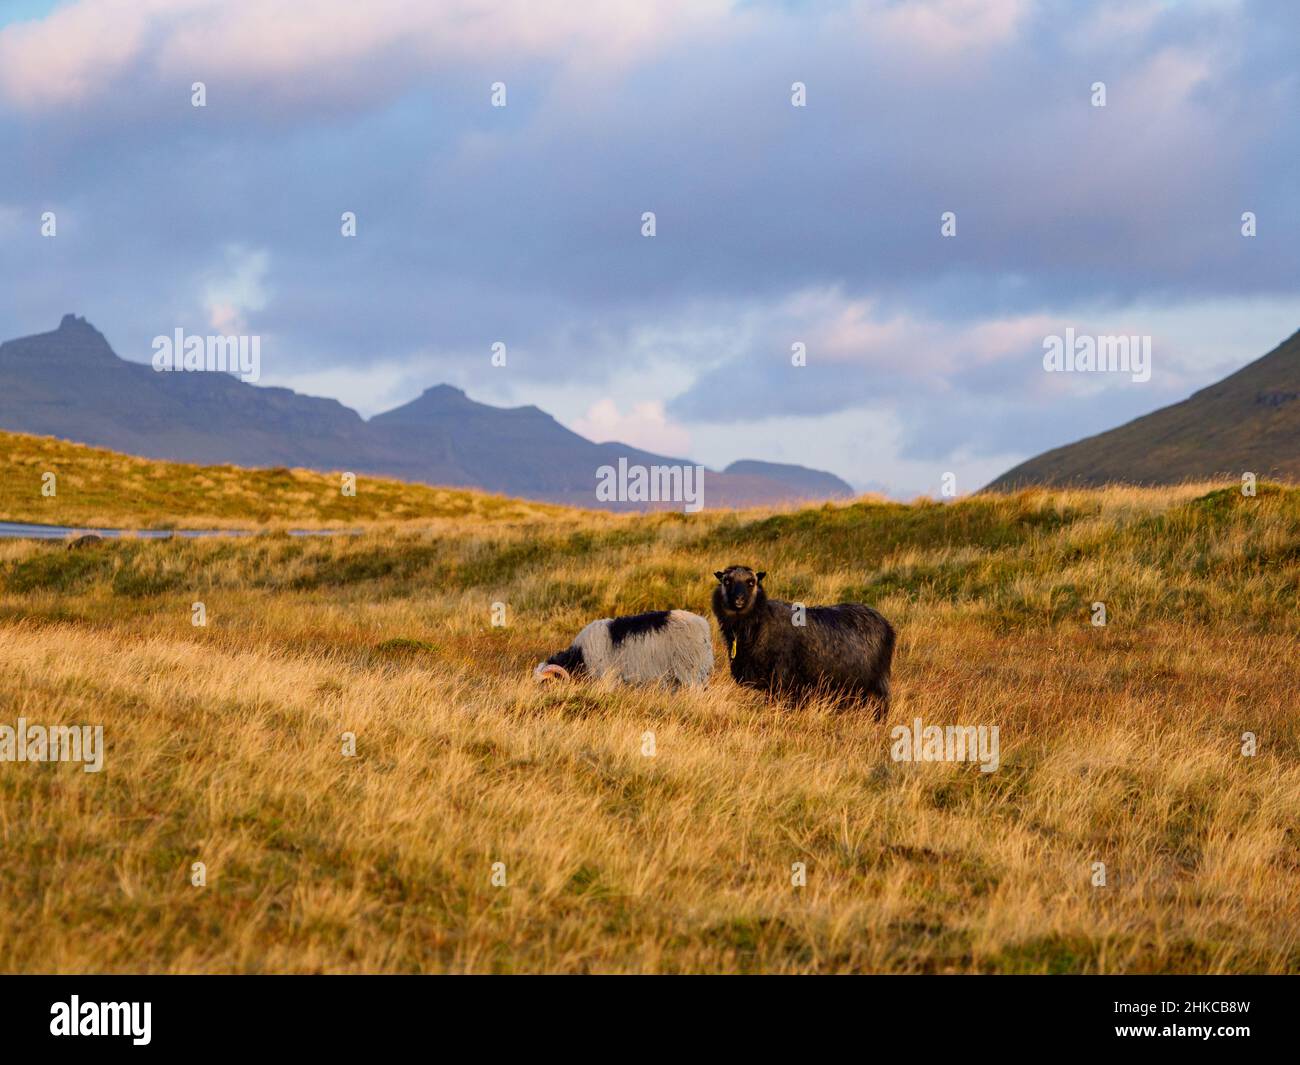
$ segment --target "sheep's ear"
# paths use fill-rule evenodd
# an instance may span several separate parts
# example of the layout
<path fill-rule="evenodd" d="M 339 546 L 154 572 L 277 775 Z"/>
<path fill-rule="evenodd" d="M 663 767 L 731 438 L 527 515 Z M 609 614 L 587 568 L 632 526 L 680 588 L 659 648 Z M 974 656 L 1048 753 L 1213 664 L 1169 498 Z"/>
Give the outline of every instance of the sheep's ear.
<path fill-rule="evenodd" d="M 757 579 L 760 584 L 766 576 L 766 571 L 761 571 L 756 574 Z"/>
<path fill-rule="evenodd" d="M 721 582 L 725 576 L 725 571 L 715 571 L 714 575 L 717 580 Z"/>

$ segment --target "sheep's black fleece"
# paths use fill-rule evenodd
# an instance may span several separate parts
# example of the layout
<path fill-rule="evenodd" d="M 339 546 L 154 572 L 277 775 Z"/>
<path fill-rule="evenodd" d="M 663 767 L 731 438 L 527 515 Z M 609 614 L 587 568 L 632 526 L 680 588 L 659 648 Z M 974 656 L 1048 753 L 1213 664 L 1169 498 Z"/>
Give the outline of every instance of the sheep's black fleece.
<path fill-rule="evenodd" d="M 719 583 L 713 593 L 713 610 L 727 645 L 732 676 L 736 681 L 775 696 L 788 696 L 798 701 L 814 694 L 828 695 L 845 705 L 871 704 L 878 718 L 887 714 L 895 633 L 889 622 L 874 608 L 854 603 L 805 608 L 801 627 L 793 604 L 768 597 L 761 584 L 764 574 L 739 565 L 717 573 Z"/>

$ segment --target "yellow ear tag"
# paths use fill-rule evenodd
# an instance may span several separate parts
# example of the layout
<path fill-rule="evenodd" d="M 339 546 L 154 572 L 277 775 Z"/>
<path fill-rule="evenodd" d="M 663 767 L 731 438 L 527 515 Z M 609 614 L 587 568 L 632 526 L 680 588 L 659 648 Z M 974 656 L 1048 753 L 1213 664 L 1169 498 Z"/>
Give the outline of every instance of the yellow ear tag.
<path fill-rule="evenodd" d="M 736 640 L 733 636 L 729 644 L 729 658 L 734 659 L 736 652 Z"/>

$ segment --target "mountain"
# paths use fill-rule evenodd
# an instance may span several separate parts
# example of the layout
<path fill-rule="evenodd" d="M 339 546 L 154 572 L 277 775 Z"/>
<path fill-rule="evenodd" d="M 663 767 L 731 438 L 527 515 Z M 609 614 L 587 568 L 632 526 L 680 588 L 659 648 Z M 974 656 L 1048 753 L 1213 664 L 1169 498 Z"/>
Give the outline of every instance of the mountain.
<path fill-rule="evenodd" d="M 370 466 L 382 456 L 370 443 L 364 419 L 336 401 L 302 396 L 284 388 L 257 388 L 222 373 L 158 373 L 149 365 L 120 360 L 103 336 L 83 319 L 67 314 L 56 331 L 0 343 L 0 428 L 49 435 L 148 457 L 190 462 L 267 466 L 304 466 L 333 469 Z"/>
<path fill-rule="evenodd" d="M 729 475 L 763 477 L 779 481 L 812 498 L 827 498 L 854 494 L 851 486 L 833 474 L 794 464 L 782 464 L 752 460 L 739 460 L 727 466 L 723 472 Z"/>
<path fill-rule="evenodd" d="M 1179 403 L 1158 410 L 1112 430 L 1046 452 L 1011 469 L 992 482 L 986 490 L 1005 491 L 1030 485 L 1095 486 L 1111 482 L 1154 485 L 1222 478 L 1238 480 L 1245 471 L 1262 478 L 1300 482 L 1300 330 L 1275 349 L 1236 372 Z"/>
<path fill-rule="evenodd" d="M 626 459 L 628 465 L 697 465 L 689 460 L 669 458 L 614 442 L 594 443 L 568 429 L 537 407 L 500 408 L 476 402 L 448 384 L 430 388 L 411 402 L 367 420 L 337 401 L 305 396 L 288 389 L 253 386 L 225 373 L 157 372 L 152 366 L 120 359 L 100 332 L 82 318 L 66 314 L 57 330 L 0 343 L 0 429 L 51 436 L 156 459 L 253 467 L 286 466 L 376 474 L 431 484 L 480 488 L 519 497 L 584 506 L 603 506 L 594 496 L 598 469 Z M 849 485 L 830 474 L 796 467 L 742 460 L 723 472 L 707 471 L 704 476 L 705 506 L 767 505 L 854 495 Z M 640 509 L 642 505 L 612 503 L 612 509 Z"/>

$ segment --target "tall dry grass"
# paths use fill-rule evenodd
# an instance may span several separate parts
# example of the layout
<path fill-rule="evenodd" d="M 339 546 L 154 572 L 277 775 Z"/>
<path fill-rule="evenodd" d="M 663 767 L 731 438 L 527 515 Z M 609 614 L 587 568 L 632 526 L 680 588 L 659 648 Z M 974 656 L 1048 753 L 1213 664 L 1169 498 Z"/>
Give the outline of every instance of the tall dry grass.
<path fill-rule="evenodd" d="M 872 503 L 771 514 L 484 516 L 378 525 L 357 539 L 114 543 L 75 553 L 51 544 L 0 544 L 0 723 L 103 723 L 109 752 L 99 775 L 68 765 L 0 764 L 0 970 L 17 971 L 1300 972 L 1300 728 L 1297 711 L 1300 580 L 1300 490 L 1265 486 L 1257 498 L 1203 484 L 1176 489 L 1049 493 L 907 505 Z M 809 602 L 862 599 L 885 611 L 900 631 L 891 719 L 773 706 L 731 684 L 720 644 L 715 680 L 696 692 L 531 685 L 528 670 L 592 617 L 672 605 L 706 612 L 712 571 L 735 561 L 766 568 L 773 594 Z M 889 729 L 918 717 L 928 724 L 998 725 L 1001 768 L 892 762 Z M 192 602 L 206 604 L 208 626 L 191 626 Z M 507 604 L 507 626 L 491 626 L 492 603 Z M 1108 625 L 1091 625 L 1094 601 L 1107 603 Z M 190 884 L 196 861 L 207 864 L 207 886 Z M 794 862 L 807 866 L 807 886 L 791 886 Z M 341 754 L 343 732 L 357 735 L 356 756 Z M 1258 736 L 1258 754 L 1242 756 L 1245 732 Z"/>

